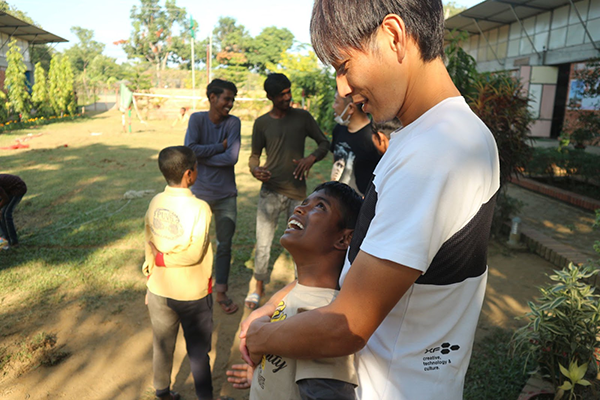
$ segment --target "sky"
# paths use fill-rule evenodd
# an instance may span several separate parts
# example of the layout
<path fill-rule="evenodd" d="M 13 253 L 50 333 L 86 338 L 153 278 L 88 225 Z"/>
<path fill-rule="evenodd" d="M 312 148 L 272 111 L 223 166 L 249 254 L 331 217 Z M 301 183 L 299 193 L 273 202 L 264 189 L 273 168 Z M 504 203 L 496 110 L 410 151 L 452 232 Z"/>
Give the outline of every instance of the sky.
<path fill-rule="evenodd" d="M 104 55 L 115 58 L 119 63 L 127 61 L 125 53 L 112 42 L 130 38 L 131 28 L 130 12 L 133 5 L 140 5 L 140 0 L 8 0 L 9 4 L 24 12 L 45 30 L 70 41 L 69 43 L 57 44 L 55 48 L 61 51 L 77 43 L 77 37 L 70 32 L 71 27 L 78 26 L 94 31 L 94 40 L 105 44 Z M 198 22 L 197 38 L 207 38 L 221 16 L 233 17 L 239 25 L 244 25 L 251 36 L 257 36 L 265 27 L 272 26 L 289 29 L 294 35 L 297 42 L 310 43 L 309 26 L 313 0 L 176 0 L 177 6 L 186 8 L 187 12 Z M 484 0 L 453 0 L 456 5 L 470 7 Z M 161 0 L 160 5 L 165 3 Z"/>

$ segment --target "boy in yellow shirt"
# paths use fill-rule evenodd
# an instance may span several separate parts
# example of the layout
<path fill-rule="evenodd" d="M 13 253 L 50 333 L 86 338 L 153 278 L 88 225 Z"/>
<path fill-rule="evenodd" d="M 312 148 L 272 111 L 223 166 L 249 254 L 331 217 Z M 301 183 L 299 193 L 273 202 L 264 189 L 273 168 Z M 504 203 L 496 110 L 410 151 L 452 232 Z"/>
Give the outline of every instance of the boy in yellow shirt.
<path fill-rule="evenodd" d="M 162 149 L 158 158 L 159 167 L 168 184 L 164 191 L 152 199 L 145 217 L 145 232 L 146 244 L 143 271 L 147 278 L 147 303 L 153 331 L 153 380 L 157 398 L 163 400 L 178 400 L 180 395 L 170 390 L 173 357 L 179 324 L 183 329 L 197 397 L 201 400 L 212 400 L 212 386 L 209 355 L 213 325 L 211 312 L 213 307 L 211 274 L 213 257 L 209 237 L 209 228 L 211 220 L 211 210 L 207 203 L 196 198 L 189 188 L 196 180 L 197 170 L 196 158 L 192 150 L 184 146 L 175 146 Z"/>

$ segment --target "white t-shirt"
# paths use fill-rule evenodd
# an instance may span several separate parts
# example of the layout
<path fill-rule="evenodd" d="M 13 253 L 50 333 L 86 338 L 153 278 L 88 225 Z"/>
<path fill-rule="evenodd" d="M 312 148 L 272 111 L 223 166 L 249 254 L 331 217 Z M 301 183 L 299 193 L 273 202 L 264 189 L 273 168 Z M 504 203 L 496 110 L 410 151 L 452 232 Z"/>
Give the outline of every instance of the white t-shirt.
<path fill-rule="evenodd" d="M 301 400 L 297 382 L 304 379 L 332 379 L 356 385 L 358 383 L 353 362 L 353 356 L 320 359 L 302 360 L 296 360 L 275 355 L 264 355 L 260 363 L 255 370 L 253 377 L 250 394 L 250 400 Z M 338 291 L 331 289 L 305 286 L 297 283 L 294 288 L 289 292 L 279 304 L 271 319 L 272 324 L 284 320 L 299 313 L 328 305 L 337 295 Z"/>
<path fill-rule="evenodd" d="M 496 192 L 499 188 L 499 160 L 495 140 L 487 127 L 470 109 L 461 96 L 442 101 L 405 128 L 393 134 L 387 151 L 375 170 L 373 184 L 367 193 L 340 281 L 342 283 L 359 249 L 378 258 L 385 259 L 424 272 L 396 305 L 355 358 L 359 379 L 358 398 L 366 400 L 462 399 L 464 379 L 470 357 L 474 334 L 483 301 L 487 276 L 487 245 Z"/>

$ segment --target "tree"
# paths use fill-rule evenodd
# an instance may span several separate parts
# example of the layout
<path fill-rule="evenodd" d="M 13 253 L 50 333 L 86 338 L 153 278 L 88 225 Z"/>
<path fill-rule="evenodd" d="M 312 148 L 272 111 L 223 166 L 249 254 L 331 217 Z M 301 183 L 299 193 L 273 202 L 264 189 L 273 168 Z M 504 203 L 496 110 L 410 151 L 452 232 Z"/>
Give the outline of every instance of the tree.
<path fill-rule="evenodd" d="M 73 85 L 73 74 L 68 56 L 65 55 L 61 56 L 56 56 L 52 58 L 49 74 L 49 92 L 50 102 L 55 113 L 62 116 L 67 112 L 74 116 L 76 109 L 75 99 Z"/>
<path fill-rule="evenodd" d="M 260 34 L 251 41 L 248 51 L 248 62 L 259 72 L 264 74 L 268 64 L 278 64 L 281 59 L 282 53 L 290 49 L 294 41 L 294 35 L 286 28 L 279 28 L 272 26 L 263 29 Z"/>
<path fill-rule="evenodd" d="M 47 85 L 46 74 L 41 62 L 38 62 L 35 66 L 35 70 L 34 75 L 35 83 L 32 89 L 32 99 L 33 105 L 36 110 L 36 115 L 48 115 L 50 110 L 49 103 L 49 97 Z"/>
<path fill-rule="evenodd" d="M 132 7 L 130 15 L 133 29 L 129 40 L 123 40 L 115 43 L 121 44 L 129 59 L 138 59 L 150 62 L 156 70 L 157 85 L 160 85 L 160 72 L 165 69 L 168 59 L 176 49 L 177 39 L 173 29 L 178 26 L 182 37 L 189 35 L 189 22 L 186 18 L 186 10 L 176 6 L 176 0 L 166 0 L 164 8 L 159 5 L 159 0 L 141 0 L 141 5 Z"/>
<path fill-rule="evenodd" d="M 75 26 L 71 28 L 71 32 L 77 36 L 79 43 L 66 50 L 65 53 L 71 61 L 76 74 L 78 75 L 78 80 L 81 80 L 84 92 L 84 97 L 89 99 L 88 76 L 88 67 L 94 58 L 102 54 L 105 46 L 101 43 L 93 40 L 94 32 L 91 30 Z"/>
<path fill-rule="evenodd" d="M 446 66 L 449 74 L 455 85 L 460 92 L 466 99 L 470 99 L 475 94 L 476 88 L 475 89 L 476 82 L 479 78 L 479 74 L 476 68 L 476 60 L 462 49 L 460 42 L 468 39 L 468 35 L 466 32 L 460 33 L 452 30 L 451 34 L 453 37 L 445 48 L 445 52 L 447 60 Z"/>
<path fill-rule="evenodd" d="M 217 25 L 213 31 L 213 42 L 216 52 L 216 59 L 221 65 L 249 67 L 248 60 L 246 53 L 252 39 L 243 25 L 237 25 L 236 20 L 230 17 L 220 17 Z"/>
<path fill-rule="evenodd" d="M 449 18 L 467 9 L 466 8 L 466 7 L 458 5 L 455 1 L 452 1 L 448 2 L 443 6 L 444 10 L 444 15 L 445 19 Z"/>
<path fill-rule="evenodd" d="M 8 66 L 5 72 L 5 86 L 8 90 L 8 95 L 9 107 L 13 112 L 18 113 L 20 119 L 27 119 L 31 108 L 30 97 L 27 83 L 26 72 L 26 68 L 21 51 L 16 39 L 12 39 L 9 45 L 9 49 L 6 55 Z"/>

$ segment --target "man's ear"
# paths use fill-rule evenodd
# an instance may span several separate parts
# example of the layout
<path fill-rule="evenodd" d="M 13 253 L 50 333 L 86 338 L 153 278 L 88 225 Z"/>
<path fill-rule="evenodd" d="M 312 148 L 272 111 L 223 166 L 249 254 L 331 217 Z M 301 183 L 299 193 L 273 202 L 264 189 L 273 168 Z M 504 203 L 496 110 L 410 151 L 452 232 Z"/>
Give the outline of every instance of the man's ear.
<path fill-rule="evenodd" d="M 211 104 L 215 102 L 218 98 L 218 96 L 214 93 L 210 93 L 209 98 L 209 103 Z"/>
<path fill-rule="evenodd" d="M 334 247 L 339 250 L 347 250 L 350 244 L 353 235 L 354 229 L 344 229 L 336 242 L 335 241 Z"/>
<path fill-rule="evenodd" d="M 379 43 L 380 49 L 389 49 L 395 52 L 398 62 L 402 63 L 406 53 L 406 46 L 408 42 L 408 37 L 403 19 L 399 16 L 395 14 L 388 14 L 381 23 L 380 28 L 380 33 L 383 36 L 378 39 L 384 41 Z"/>

